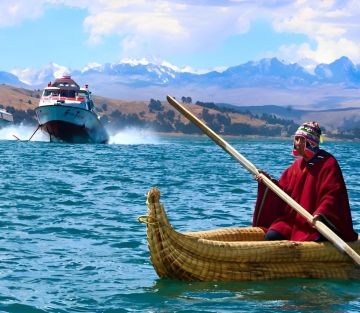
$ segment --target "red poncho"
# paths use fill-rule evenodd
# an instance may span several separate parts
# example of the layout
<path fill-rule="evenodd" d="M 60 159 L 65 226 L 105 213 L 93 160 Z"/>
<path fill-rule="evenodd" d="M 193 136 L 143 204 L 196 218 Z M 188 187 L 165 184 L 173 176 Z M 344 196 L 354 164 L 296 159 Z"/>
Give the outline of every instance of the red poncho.
<path fill-rule="evenodd" d="M 307 162 L 302 158 L 297 159 L 289 168 L 285 170 L 278 182 L 273 181 L 305 209 L 314 216 L 319 214 L 327 225 L 345 241 L 354 241 L 358 239 L 358 236 L 353 229 L 351 214 L 346 187 L 341 170 L 335 158 L 324 150 L 320 150 L 314 158 Z M 259 183 L 258 196 L 255 208 L 253 220 L 253 226 L 263 227 L 261 228 L 275 230 L 289 240 L 302 241 L 312 241 L 317 239 L 321 235 L 309 223 L 275 194 L 269 189 L 264 198 L 266 187 L 263 183 Z"/>

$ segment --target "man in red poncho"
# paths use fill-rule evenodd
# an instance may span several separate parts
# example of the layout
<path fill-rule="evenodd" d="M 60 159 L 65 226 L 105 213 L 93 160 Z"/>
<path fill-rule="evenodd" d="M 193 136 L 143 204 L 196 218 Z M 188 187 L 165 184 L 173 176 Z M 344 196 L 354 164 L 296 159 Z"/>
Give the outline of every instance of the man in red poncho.
<path fill-rule="evenodd" d="M 293 155 L 298 158 L 290 167 L 285 170 L 279 181 L 273 180 L 284 191 L 317 219 L 321 219 L 326 225 L 345 241 L 354 241 L 358 239 L 358 235 L 353 229 L 350 207 L 346 187 L 340 167 L 336 159 L 329 153 L 319 148 L 321 130 L 317 122 L 308 122 L 301 125 L 295 133 Z M 319 241 L 325 240 L 315 228 L 310 223 L 265 186 L 259 178 L 258 196 L 253 217 L 253 226 L 262 227 L 266 231 L 265 240 L 271 240 Z"/>

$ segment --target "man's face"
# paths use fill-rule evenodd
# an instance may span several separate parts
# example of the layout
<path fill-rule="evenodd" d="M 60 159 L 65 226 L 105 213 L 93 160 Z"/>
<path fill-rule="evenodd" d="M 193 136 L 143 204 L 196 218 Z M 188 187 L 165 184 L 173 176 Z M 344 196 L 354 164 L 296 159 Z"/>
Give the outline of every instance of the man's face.
<path fill-rule="evenodd" d="M 304 158 L 305 154 L 305 150 L 306 140 L 304 137 L 299 136 L 295 136 L 294 141 L 294 148 L 298 151 L 299 155 L 303 156 Z"/>

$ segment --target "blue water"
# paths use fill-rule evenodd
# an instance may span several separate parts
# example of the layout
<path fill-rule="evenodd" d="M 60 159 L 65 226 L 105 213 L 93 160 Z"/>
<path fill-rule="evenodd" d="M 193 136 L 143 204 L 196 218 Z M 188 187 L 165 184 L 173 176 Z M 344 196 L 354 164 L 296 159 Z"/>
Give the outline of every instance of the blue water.
<path fill-rule="evenodd" d="M 256 183 L 250 174 L 211 141 L 203 137 L 155 137 L 142 143 L 130 144 L 90 145 L 76 145 L 0 140 L 0 191 L 0 312 L 248 312 L 360 312 L 360 282 L 329 280 L 284 280 L 265 282 L 183 282 L 159 279 L 150 263 L 144 224 L 139 224 L 136 217 L 146 214 L 145 195 L 151 186 L 159 186 L 170 221 L 177 230 L 183 231 L 211 229 L 221 227 L 250 225 L 256 194 Z M 228 141 L 258 167 L 277 177 L 292 162 L 290 141 L 272 140 L 249 140 L 232 138 Z M 360 143 L 325 142 L 323 147 L 337 157 L 343 170 L 349 193 L 356 231 L 360 231 L 360 183 L 359 179 Z"/>

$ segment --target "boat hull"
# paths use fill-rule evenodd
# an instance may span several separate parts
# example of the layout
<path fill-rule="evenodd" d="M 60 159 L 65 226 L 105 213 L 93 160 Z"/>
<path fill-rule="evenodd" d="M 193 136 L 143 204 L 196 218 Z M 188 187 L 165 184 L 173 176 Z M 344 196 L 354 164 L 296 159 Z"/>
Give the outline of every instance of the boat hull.
<path fill-rule="evenodd" d="M 62 105 L 45 105 L 34 109 L 40 126 L 43 132 L 47 133 L 50 137 L 50 141 L 56 142 L 79 143 L 108 143 L 109 137 L 104 127 L 99 120 L 96 114 L 90 111 L 85 109 Z"/>
<path fill-rule="evenodd" d="M 0 128 L 6 127 L 12 125 L 13 125 L 13 123 L 7 120 L 3 119 L 0 118 Z"/>
<path fill-rule="evenodd" d="M 163 205 L 159 203 L 160 193 L 156 188 L 149 191 L 147 200 L 148 208 L 148 215 L 138 219 L 147 224 L 147 235 L 151 261 L 159 277 L 190 281 L 242 281 L 265 280 L 292 278 L 313 278 L 360 279 L 360 270 L 348 256 L 341 253 L 329 242 L 264 241 L 264 231 L 257 227 L 239 228 L 227 228 L 207 231 L 180 233 L 175 230 L 168 221 Z M 348 243 L 355 251 L 360 252 L 360 241 Z"/>

